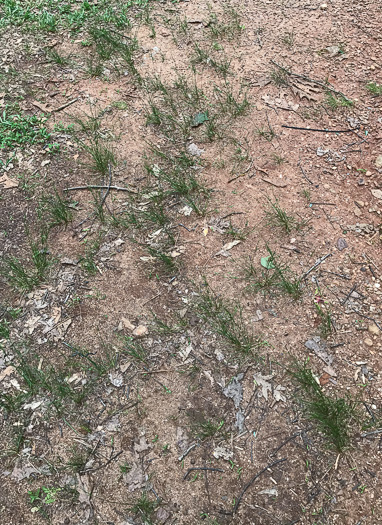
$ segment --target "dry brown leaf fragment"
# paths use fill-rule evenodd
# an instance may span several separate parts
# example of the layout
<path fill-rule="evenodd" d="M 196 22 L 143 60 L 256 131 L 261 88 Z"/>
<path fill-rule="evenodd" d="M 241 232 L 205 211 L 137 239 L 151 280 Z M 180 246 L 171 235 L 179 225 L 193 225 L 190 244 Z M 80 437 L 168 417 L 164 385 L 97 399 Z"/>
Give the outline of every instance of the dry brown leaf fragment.
<path fill-rule="evenodd" d="M 4 175 L 0 177 L 0 189 L 7 189 L 14 188 L 19 186 L 19 182 L 13 179 L 11 179 L 6 175 Z"/>

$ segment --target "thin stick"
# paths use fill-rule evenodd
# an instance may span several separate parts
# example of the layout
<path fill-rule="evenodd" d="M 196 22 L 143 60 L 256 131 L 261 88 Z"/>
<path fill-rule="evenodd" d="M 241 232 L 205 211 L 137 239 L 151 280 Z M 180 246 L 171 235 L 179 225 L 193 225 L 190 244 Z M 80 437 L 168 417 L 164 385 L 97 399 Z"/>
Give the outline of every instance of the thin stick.
<path fill-rule="evenodd" d="M 139 306 L 141 307 L 145 306 L 148 303 L 152 301 L 161 295 L 161 293 L 158 293 L 158 294 L 151 298 L 147 300 Z"/>
<path fill-rule="evenodd" d="M 315 185 L 314 184 L 307 176 L 303 168 L 302 167 L 300 162 L 299 161 L 298 165 L 303 174 L 303 176 L 311 185 Z"/>
<path fill-rule="evenodd" d="M 106 189 L 120 191 L 124 191 L 134 193 L 139 193 L 135 190 L 128 188 L 116 186 L 98 185 L 88 185 L 86 186 L 81 186 L 66 188 L 62 191 L 70 191 L 83 190 L 102 189 Z"/>
<path fill-rule="evenodd" d="M 73 104 L 79 100 L 79 98 L 76 98 L 59 107 L 55 109 L 52 109 L 51 112 L 58 112 L 64 109 Z"/>
<path fill-rule="evenodd" d="M 332 206 L 336 206 L 336 204 L 334 203 L 318 202 L 312 202 L 309 204 L 313 205 L 317 205 Z"/>
<path fill-rule="evenodd" d="M 353 292 L 356 290 L 357 285 L 355 284 L 351 289 L 350 291 L 345 298 L 342 303 L 342 305 L 345 305 L 348 300 Z"/>
<path fill-rule="evenodd" d="M 181 461 L 197 446 L 197 443 L 193 443 L 182 455 L 178 457 L 178 460 Z"/>
<path fill-rule="evenodd" d="M 301 277 L 301 279 L 305 279 L 307 276 L 308 275 L 321 264 L 329 257 L 333 255 L 332 254 L 331 252 L 323 257 L 313 266 Z"/>
<path fill-rule="evenodd" d="M 109 464 L 123 453 L 123 449 L 116 454 L 110 458 L 107 462 L 93 469 L 89 469 L 81 472 L 85 473 L 90 472 L 94 472 L 108 466 Z"/>
<path fill-rule="evenodd" d="M 223 472 L 224 474 L 224 470 L 219 468 L 201 467 L 195 467 L 188 469 L 188 470 L 184 477 L 183 478 L 184 481 L 192 471 L 210 471 Z"/>
<path fill-rule="evenodd" d="M 291 129 L 300 130 L 317 132 L 332 133 L 346 133 L 353 132 L 356 131 L 352 129 L 342 130 L 335 130 L 321 129 L 307 128 L 291 126 L 285 125 L 280 126 L 284 128 Z"/>
<path fill-rule="evenodd" d="M 277 464 L 284 462 L 288 459 L 286 458 L 282 458 L 284 459 L 277 460 L 274 462 L 268 465 L 254 476 L 245 486 L 237 499 L 233 510 L 234 515 L 237 511 L 238 507 L 245 493 L 252 484 L 258 478 L 265 472 L 269 469 L 273 467 Z"/>
<path fill-rule="evenodd" d="M 300 436 L 303 431 L 301 431 L 294 434 L 288 438 L 277 447 L 270 455 L 270 457 L 274 457 L 281 448 L 282 448 L 291 441 L 297 437 Z"/>

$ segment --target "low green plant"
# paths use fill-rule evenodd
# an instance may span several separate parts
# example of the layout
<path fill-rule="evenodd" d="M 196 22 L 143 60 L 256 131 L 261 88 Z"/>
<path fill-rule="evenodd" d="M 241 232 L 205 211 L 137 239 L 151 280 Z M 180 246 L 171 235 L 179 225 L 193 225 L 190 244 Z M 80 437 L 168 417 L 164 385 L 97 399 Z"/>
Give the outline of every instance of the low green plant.
<path fill-rule="evenodd" d="M 268 204 L 268 208 L 265 213 L 268 226 L 275 228 L 279 228 L 289 234 L 294 230 L 300 230 L 307 223 L 304 221 L 298 221 L 295 216 L 289 214 L 283 209 L 281 207 L 277 198 L 273 202 L 268 196 L 267 200 Z"/>
<path fill-rule="evenodd" d="M 203 418 L 203 419 L 193 422 L 192 427 L 192 431 L 195 437 L 203 441 L 214 436 L 220 432 L 224 425 L 224 420 L 216 421 L 211 419 Z"/>
<path fill-rule="evenodd" d="M 75 202 L 65 198 L 55 189 L 52 195 L 48 195 L 46 194 L 42 196 L 39 203 L 38 212 L 40 219 L 44 219 L 49 226 L 52 227 L 63 225 L 67 226 L 72 221 Z"/>
<path fill-rule="evenodd" d="M 342 453 L 350 447 L 352 438 L 353 428 L 357 420 L 357 402 L 349 396 L 342 398 L 335 396 L 325 395 L 318 381 L 313 374 L 311 369 L 307 367 L 307 363 L 302 364 L 295 360 L 289 369 L 289 373 L 298 388 L 296 395 L 300 402 L 304 412 L 308 418 L 314 422 L 318 430 L 325 438 L 329 448 L 334 449 L 338 453 Z"/>
<path fill-rule="evenodd" d="M 372 95 L 377 97 L 382 95 L 382 85 L 378 84 L 374 82 L 371 82 L 366 85 L 366 88 Z"/>
<path fill-rule="evenodd" d="M 130 508 L 131 511 L 137 516 L 145 523 L 149 525 L 152 523 L 151 518 L 155 510 L 158 506 L 160 502 L 149 499 L 147 493 L 143 492 L 142 494 Z"/>
<path fill-rule="evenodd" d="M 42 115 L 27 115 L 21 113 L 17 106 L 7 104 L 0 115 L 0 149 L 6 148 L 13 149 L 29 145 L 44 144 L 48 145 L 51 135 L 44 124 L 47 119 Z"/>
<path fill-rule="evenodd" d="M 208 325 L 227 342 L 230 347 L 237 352 L 244 355 L 252 354 L 255 349 L 265 344 L 248 329 L 243 318 L 241 306 L 238 304 L 232 306 L 228 304 L 219 296 L 212 291 L 207 283 L 204 283 L 204 289 L 200 295 L 196 308 L 197 312 Z"/>
<path fill-rule="evenodd" d="M 52 504 L 56 502 L 58 493 L 62 491 L 62 487 L 50 487 L 42 486 L 41 488 L 34 490 L 29 490 L 28 493 L 30 500 L 31 505 L 37 501 L 42 503 L 48 505 Z"/>
<path fill-rule="evenodd" d="M 147 361 L 148 355 L 147 351 L 142 344 L 135 340 L 131 337 L 126 337 L 124 343 L 123 349 L 123 353 L 127 355 L 133 359 L 138 362 L 142 362 L 143 363 Z"/>
<path fill-rule="evenodd" d="M 330 109 L 334 110 L 338 109 L 342 107 L 352 107 L 354 104 L 354 102 L 348 99 L 343 95 L 342 94 L 336 95 L 331 91 L 327 91 L 325 100 L 326 104 Z"/>
<path fill-rule="evenodd" d="M 47 271 L 51 264 L 49 257 L 49 252 L 47 246 L 47 235 L 44 231 L 40 236 L 40 240 L 36 241 L 30 238 L 29 244 L 30 250 L 30 255 L 29 264 L 26 264 L 25 261 L 13 256 L 5 257 L 0 268 L 0 272 L 11 285 L 15 288 L 24 291 L 30 291 L 42 281 L 45 279 Z"/>

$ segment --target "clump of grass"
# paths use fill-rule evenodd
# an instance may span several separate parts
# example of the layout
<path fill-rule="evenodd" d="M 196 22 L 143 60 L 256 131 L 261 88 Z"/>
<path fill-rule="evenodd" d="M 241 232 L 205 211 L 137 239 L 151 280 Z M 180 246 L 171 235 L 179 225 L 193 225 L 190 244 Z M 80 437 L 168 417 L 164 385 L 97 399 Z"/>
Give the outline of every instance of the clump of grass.
<path fill-rule="evenodd" d="M 147 351 L 142 344 L 135 340 L 131 337 L 126 337 L 124 343 L 123 353 L 127 355 L 136 361 L 143 363 L 147 361 L 148 356 Z"/>
<path fill-rule="evenodd" d="M 255 293 L 261 291 L 269 293 L 274 290 L 291 296 L 295 300 L 299 299 L 302 295 L 303 291 L 301 278 L 292 271 L 287 264 L 283 263 L 272 249 L 267 245 L 268 256 L 265 258 L 266 264 L 266 268 L 263 267 L 259 269 L 254 265 L 253 261 L 249 260 L 242 268 L 243 276 L 249 283 L 246 290 Z"/>
<path fill-rule="evenodd" d="M 152 523 L 151 518 L 155 510 L 160 503 L 157 501 L 150 500 L 147 494 L 144 492 L 136 502 L 131 506 L 131 510 L 135 515 L 140 517 L 143 521 L 145 523 L 149 525 Z"/>
<path fill-rule="evenodd" d="M 321 304 L 315 303 L 316 311 L 321 321 L 320 328 L 320 332 L 321 336 L 325 339 L 332 333 L 334 329 L 334 325 L 332 316 L 331 311 Z"/>
<path fill-rule="evenodd" d="M 256 131 L 255 131 L 258 136 L 263 138 L 269 142 L 272 142 L 276 135 L 273 129 L 269 127 L 267 130 L 265 127 L 261 127 L 263 128 L 257 128 Z"/>
<path fill-rule="evenodd" d="M 231 61 L 226 58 L 220 59 L 214 58 L 213 52 L 214 50 L 212 46 L 210 52 L 202 48 L 196 43 L 194 46 L 194 55 L 191 60 L 192 65 L 202 64 L 208 67 L 212 67 L 216 72 L 221 74 L 225 78 L 227 77 L 230 69 Z"/>
<path fill-rule="evenodd" d="M 203 441 L 214 436 L 219 433 L 224 425 L 224 420 L 219 421 L 215 421 L 211 419 L 204 418 L 199 421 L 193 422 L 192 427 L 192 431 L 195 437 Z"/>
<path fill-rule="evenodd" d="M 69 61 L 70 60 L 66 57 L 62 55 L 56 50 L 52 48 L 48 48 L 45 50 L 45 54 L 47 58 L 50 62 L 54 63 L 60 66 L 64 66 L 68 65 Z"/>
<path fill-rule="evenodd" d="M 295 35 L 293 31 L 289 31 L 291 32 L 286 32 L 283 36 L 281 40 L 283 44 L 289 48 L 292 48 L 295 42 Z"/>
<path fill-rule="evenodd" d="M 283 209 L 281 207 L 277 198 L 276 198 L 274 202 L 269 198 L 267 198 L 268 203 L 269 207 L 266 211 L 265 215 L 267 220 L 267 225 L 275 228 L 279 228 L 289 234 L 294 230 L 300 230 L 307 225 L 307 221 L 303 220 L 299 220 L 294 216 L 289 214 Z"/>
<path fill-rule="evenodd" d="M 382 95 L 382 85 L 378 84 L 374 82 L 371 82 L 366 85 L 366 88 L 372 95 L 377 97 Z"/>
<path fill-rule="evenodd" d="M 273 69 L 270 74 L 271 80 L 276 87 L 288 87 L 289 85 L 289 74 L 287 70 L 283 68 L 276 68 L 278 69 Z"/>
<path fill-rule="evenodd" d="M 334 111 L 342 107 L 352 107 L 354 104 L 354 102 L 348 99 L 343 95 L 334 95 L 331 91 L 327 91 L 325 101 L 327 106 Z"/>
<path fill-rule="evenodd" d="M 20 147 L 24 147 L 28 145 L 43 144 L 48 144 L 51 136 L 44 124 L 47 119 L 42 115 L 30 115 L 22 114 L 18 108 L 7 104 L 0 115 L 0 149 L 6 148 L 13 149 Z"/>
<path fill-rule="evenodd" d="M 98 270 L 97 265 L 95 261 L 95 258 L 99 250 L 101 242 L 100 237 L 91 243 L 85 243 L 85 254 L 80 260 L 81 267 L 90 275 L 95 275 Z"/>
<path fill-rule="evenodd" d="M 350 447 L 352 435 L 353 427 L 357 419 L 357 403 L 348 396 L 347 398 L 332 397 L 324 394 L 311 369 L 307 367 L 306 363 L 302 364 L 295 361 L 288 371 L 295 383 L 299 388 L 297 396 L 307 417 L 315 423 L 319 432 L 321 432 L 327 441 L 329 448 L 334 449 L 338 453 L 343 452 Z"/>
<path fill-rule="evenodd" d="M 241 87 L 237 94 L 235 94 L 230 84 L 226 82 L 224 87 L 215 86 L 215 94 L 218 99 L 218 103 L 220 111 L 224 114 L 227 114 L 234 118 L 245 115 L 250 108 L 250 103 L 247 97 L 247 94 Z"/>
<path fill-rule="evenodd" d="M 0 267 L 0 272 L 14 288 L 24 291 L 30 291 L 42 281 L 45 279 L 47 271 L 51 264 L 49 258 L 49 254 L 47 246 L 47 236 L 45 232 L 41 234 L 39 241 L 30 240 L 30 261 L 31 265 L 27 265 L 24 260 L 21 260 L 16 257 L 5 257 L 3 263 Z"/>
<path fill-rule="evenodd" d="M 67 226 L 72 221 L 73 215 L 73 208 L 74 202 L 65 198 L 54 189 L 54 193 L 50 195 L 45 195 L 41 197 L 38 210 L 40 219 L 44 218 L 51 228 L 52 227 L 63 225 Z"/>
<path fill-rule="evenodd" d="M 234 240 L 239 240 L 243 241 L 247 239 L 247 237 L 255 230 L 254 226 L 253 228 L 249 227 L 247 221 L 243 228 L 238 227 L 233 225 L 231 220 L 228 229 L 224 232 Z"/>
<path fill-rule="evenodd" d="M 232 306 L 226 304 L 222 298 L 213 293 L 208 284 L 205 282 L 205 288 L 200 295 L 199 300 L 196 307 L 197 311 L 204 321 L 206 321 L 212 329 L 225 340 L 232 349 L 241 354 L 247 355 L 252 354 L 255 349 L 265 344 L 249 330 L 243 318 L 241 306 L 237 304 Z"/>
<path fill-rule="evenodd" d="M 223 16 L 226 20 L 223 22 L 219 21 L 215 13 L 210 12 L 210 23 L 208 27 L 211 33 L 211 37 L 216 40 L 223 40 L 221 39 L 233 40 L 241 35 L 244 30 L 244 26 L 241 22 L 241 18 L 239 13 L 236 9 L 229 5 L 225 6 Z"/>

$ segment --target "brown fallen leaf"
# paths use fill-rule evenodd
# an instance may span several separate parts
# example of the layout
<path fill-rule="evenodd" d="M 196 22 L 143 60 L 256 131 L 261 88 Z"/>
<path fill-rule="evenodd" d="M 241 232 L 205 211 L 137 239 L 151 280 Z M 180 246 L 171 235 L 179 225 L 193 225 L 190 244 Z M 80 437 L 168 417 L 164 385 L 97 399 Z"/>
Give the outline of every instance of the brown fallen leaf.
<path fill-rule="evenodd" d="M 33 99 L 32 104 L 39 109 L 44 112 L 51 112 L 52 110 L 46 105 L 40 102 L 34 100 Z"/>
<path fill-rule="evenodd" d="M 4 175 L 0 177 L 0 188 L 4 189 L 8 189 L 17 187 L 19 186 L 19 182 L 13 179 L 11 179 L 6 175 Z"/>
<path fill-rule="evenodd" d="M 16 371 L 16 369 L 12 366 L 8 366 L 3 370 L 1 371 L 0 376 L 0 381 L 1 381 L 6 377 L 10 375 Z"/>
<path fill-rule="evenodd" d="M 319 379 L 320 383 L 321 387 L 322 386 L 326 385 L 329 381 L 330 376 L 329 374 L 325 372 Z"/>

